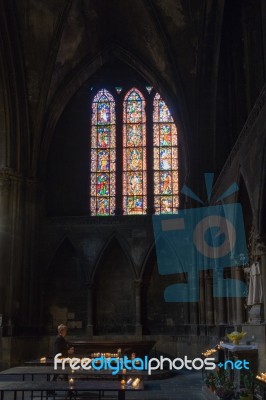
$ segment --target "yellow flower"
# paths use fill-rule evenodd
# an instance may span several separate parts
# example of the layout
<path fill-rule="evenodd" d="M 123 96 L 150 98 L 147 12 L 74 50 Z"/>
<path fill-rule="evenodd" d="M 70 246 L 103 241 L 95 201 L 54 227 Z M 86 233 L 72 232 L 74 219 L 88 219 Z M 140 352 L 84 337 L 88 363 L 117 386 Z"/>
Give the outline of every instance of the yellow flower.
<path fill-rule="evenodd" d="M 227 333 L 227 337 L 228 337 L 230 341 L 235 342 L 239 342 L 246 334 L 246 332 L 239 332 L 235 331 L 228 334 Z"/>

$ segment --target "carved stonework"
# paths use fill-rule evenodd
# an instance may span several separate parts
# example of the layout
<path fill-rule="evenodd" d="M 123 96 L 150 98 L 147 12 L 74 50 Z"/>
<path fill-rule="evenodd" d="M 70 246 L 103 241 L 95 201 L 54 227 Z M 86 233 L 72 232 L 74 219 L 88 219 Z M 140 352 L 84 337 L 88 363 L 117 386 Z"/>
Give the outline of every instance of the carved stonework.
<path fill-rule="evenodd" d="M 255 304 L 251 306 L 248 312 L 248 322 L 252 324 L 259 324 L 263 321 L 262 310 L 262 305 L 260 304 Z"/>

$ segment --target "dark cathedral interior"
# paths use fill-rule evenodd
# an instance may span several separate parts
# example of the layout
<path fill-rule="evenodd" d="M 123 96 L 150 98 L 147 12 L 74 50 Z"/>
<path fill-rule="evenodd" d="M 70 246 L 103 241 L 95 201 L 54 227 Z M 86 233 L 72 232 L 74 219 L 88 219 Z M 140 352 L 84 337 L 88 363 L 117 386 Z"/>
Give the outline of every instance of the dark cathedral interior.
<path fill-rule="evenodd" d="M 231 331 L 245 332 L 242 351 L 252 359 L 254 376 L 266 371 L 266 130 L 266 0 L 134 0 L 0 0 L 0 371 L 22 364 L 26 361 L 53 355 L 53 345 L 59 324 L 68 326 L 67 339 L 77 345 L 83 343 L 83 352 L 105 347 L 127 349 L 171 357 L 202 357 L 203 352 L 226 340 Z M 248 258 L 235 257 L 224 264 L 219 277 L 246 285 L 246 292 L 240 296 L 227 295 L 215 296 L 215 271 L 210 264 L 194 271 L 197 296 L 182 299 L 177 289 L 189 284 L 186 260 L 193 258 L 188 243 L 175 242 L 184 267 L 175 269 L 176 253 L 170 242 L 155 234 L 154 218 L 189 216 L 195 209 L 216 208 L 219 200 L 224 208 L 241 204 L 244 236 L 241 243 L 247 250 Z M 156 134 L 168 128 L 170 133 L 163 145 L 156 142 Z M 200 397 L 190 396 L 191 400 L 224 398 L 207 392 Z M 138 129 L 138 143 L 131 146 L 129 130 Z M 252 397 L 266 400 L 261 393 L 254 382 Z M 133 103 L 139 107 L 139 114 L 133 115 Z M 102 106 L 107 107 L 102 118 L 99 111 Z M 206 176 L 214 178 L 210 189 Z M 104 130 L 101 143 L 97 135 Z M 160 106 L 168 116 L 163 119 Z"/>

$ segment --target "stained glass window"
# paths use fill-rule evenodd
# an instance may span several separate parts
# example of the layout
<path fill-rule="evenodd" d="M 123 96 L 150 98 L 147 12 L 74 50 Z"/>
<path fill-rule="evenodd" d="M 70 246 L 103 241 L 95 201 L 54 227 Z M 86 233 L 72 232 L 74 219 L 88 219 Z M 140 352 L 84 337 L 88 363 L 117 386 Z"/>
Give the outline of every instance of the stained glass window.
<path fill-rule="evenodd" d="M 156 214 L 176 213 L 179 204 L 178 191 L 178 146 L 177 129 L 170 112 L 164 101 L 162 99 L 158 92 L 154 98 L 153 107 L 153 130 L 154 180 L 154 205 Z"/>
<path fill-rule="evenodd" d="M 123 105 L 123 206 L 124 214 L 128 215 L 137 214 L 146 214 L 147 202 L 147 183 L 146 160 L 146 126 L 145 101 L 143 96 L 140 91 L 135 88 L 133 88 L 126 94 Z"/>
<path fill-rule="evenodd" d="M 92 103 L 92 119 L 91 142 L 91 199 L 90 201 L 91 215 L 97 215 L 102 216 L 114 214 L 115 210 L 116 172 L 116 163 L 115 116 L 115 104 L 113 96 L 106 90 L 102 89 L 95 96 Z"/>

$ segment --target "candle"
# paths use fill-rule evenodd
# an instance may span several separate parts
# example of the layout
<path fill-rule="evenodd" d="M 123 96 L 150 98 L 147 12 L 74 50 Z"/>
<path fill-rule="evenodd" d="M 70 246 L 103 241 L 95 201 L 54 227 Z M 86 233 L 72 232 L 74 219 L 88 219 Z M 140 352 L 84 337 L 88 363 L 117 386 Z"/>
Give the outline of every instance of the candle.
<path fill-rule="evenodd" d="M 74 379 L 72 378 L 69 379 L 69 384 L 72 385 L 74 384 Z"/>
<path fill-rule="evenodd" d="M 126 369 L 125 367 L 122 371 L 123 375 L 126 375 Z"/>
<path fill-rule="evenodd" d="M 132 385 L 133 387 L 137 387 L 139 385 L 140 381 L 140 380 L 141 379 L 137 378 L 133 381 Z"/>

